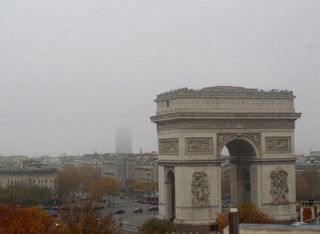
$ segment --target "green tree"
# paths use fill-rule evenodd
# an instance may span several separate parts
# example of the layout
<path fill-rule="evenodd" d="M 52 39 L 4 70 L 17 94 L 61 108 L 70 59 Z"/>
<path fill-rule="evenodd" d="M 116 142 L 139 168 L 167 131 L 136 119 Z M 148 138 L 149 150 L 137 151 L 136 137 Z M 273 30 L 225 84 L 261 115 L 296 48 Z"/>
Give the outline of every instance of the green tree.
<path fill-rule="evenodd" d="M 138 233 L 141 234 L 164 234 L 173 232 L 177 231 L 175 227 L 170 223 L 155 218 L 145 221 L 139 228 Z"/>

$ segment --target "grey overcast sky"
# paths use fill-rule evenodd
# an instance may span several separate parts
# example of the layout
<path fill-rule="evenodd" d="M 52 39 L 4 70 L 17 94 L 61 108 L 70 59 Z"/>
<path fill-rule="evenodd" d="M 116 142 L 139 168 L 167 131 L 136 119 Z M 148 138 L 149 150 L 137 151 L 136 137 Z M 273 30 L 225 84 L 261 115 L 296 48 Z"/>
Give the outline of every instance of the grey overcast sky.
<path fill-rule="evenodd" d="M 197 88 L 220 85 L 229 85 L 265 89 L 292 89 L 296 96 L 296 111 L 304 113 L 296 126 L 296 153 L 305 153 L 311 150 L 320 150 L 320 8 L 320 0 L 130 0 L 0 0 L 0 155 L 26 154 L 32 156 L 47 154 L 54 156 L 62 153 L 77 154 L 114 151 L 115 128 L 123 123 L 131 125 L 134 151 L 138 151 L 140 147 L 145 151 L 156 150 L 156 129 L 149 119 L 155 112 L 154 99 L 158 93 L 182 87 Z"/>

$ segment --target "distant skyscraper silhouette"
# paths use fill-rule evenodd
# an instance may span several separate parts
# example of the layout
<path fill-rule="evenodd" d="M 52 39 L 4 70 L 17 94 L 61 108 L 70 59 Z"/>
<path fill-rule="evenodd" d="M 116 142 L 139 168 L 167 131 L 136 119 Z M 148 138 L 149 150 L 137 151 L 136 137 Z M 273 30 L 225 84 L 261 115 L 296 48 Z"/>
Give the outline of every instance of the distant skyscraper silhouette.
<path fill-rule="evenodd" d="M 118 153 L 132 153 L 132 145 L 131 130 L 130 126 L 126 125 L 124 125 L 122 126 L 117 128 L 115 142 L 115 152 Z"/>

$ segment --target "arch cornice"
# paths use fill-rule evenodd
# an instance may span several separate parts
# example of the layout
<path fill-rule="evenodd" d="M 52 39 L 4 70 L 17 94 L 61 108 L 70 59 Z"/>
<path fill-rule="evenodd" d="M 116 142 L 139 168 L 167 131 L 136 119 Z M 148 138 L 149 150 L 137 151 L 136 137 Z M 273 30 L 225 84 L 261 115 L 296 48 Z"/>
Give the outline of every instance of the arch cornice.
<path fill-rule="evenodd" d="M 224 146 L 225 146 L 229 143 L 234 140 L 243 140 L 249 143 L 254 149 L 256 157 L 260 157 L 261 153 L 261 134 L 259 133 L 218 133 L 217 136 L 217 152 L 219 157 L 221 156 L 221 152 Z"/>

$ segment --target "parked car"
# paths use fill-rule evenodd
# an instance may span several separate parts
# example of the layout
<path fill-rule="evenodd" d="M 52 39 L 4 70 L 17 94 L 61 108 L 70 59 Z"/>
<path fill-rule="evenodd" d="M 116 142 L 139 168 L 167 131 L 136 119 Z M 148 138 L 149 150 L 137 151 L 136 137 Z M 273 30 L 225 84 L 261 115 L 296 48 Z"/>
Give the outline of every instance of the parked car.
<path fill-rule="evenodd" d="M 154 212 L 159 211 L 159 208 L 157 206 L 154 206 L 149 208 L 148 209 L 149 212 Z"/>
<path fill-rule="evenodd" d="M 124 209 L 121 209 L 114 211 L 113 214 L 125 214 L 125 210 Z"/>
<path fill-rule="evenodd" d="M 132 212 L 135 213 L 143 213 L 143 209 L 141 208 L 137 208 Z"/>

